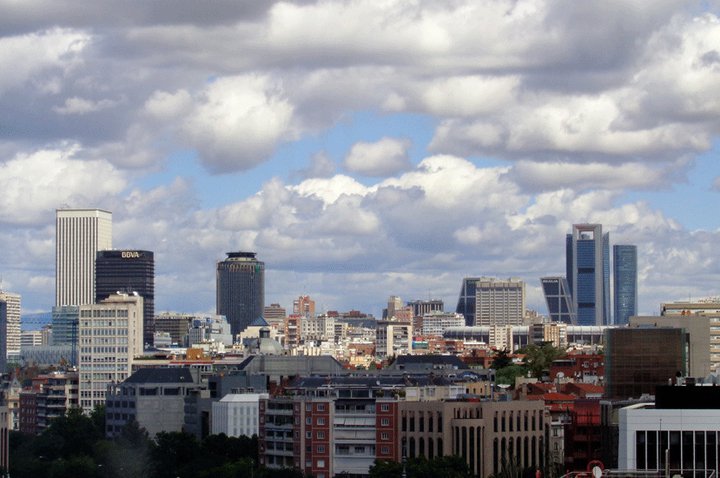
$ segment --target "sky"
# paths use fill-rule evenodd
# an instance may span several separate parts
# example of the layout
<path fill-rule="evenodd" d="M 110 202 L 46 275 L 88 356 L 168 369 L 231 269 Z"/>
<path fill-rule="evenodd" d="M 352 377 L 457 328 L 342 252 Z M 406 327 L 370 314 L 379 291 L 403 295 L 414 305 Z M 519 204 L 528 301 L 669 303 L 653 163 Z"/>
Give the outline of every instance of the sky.
<path fill-rule="evenodd" d="M 614 244 L 637 244 L 639 259 L 639 313 L 658 314 L 660 302 L 720 295 L 720 161 L 720 9 L 716 2 L 668 0 L 645 1 L 505 0 L 370 0 L 279 2 L 182 0 L 141 2 L 45 0 L 0 0 L 0 271 L 2 289 L 22 294 L 23 313 L 49 311 L 54 302 L 54 213 L 59 207 L 102 208 L 113 212 L 113 247 L 155 251 L 156 311 L 215 312 L 215 264 L 229 251 L 255 251 L 266 264 L 266 302 L 290 307 L 296 296 L 309 293 L 320 311 L 357 309 L 379 315 L 391 294 L 406 300 L 440 298 L 454 311 L 463 276 L 520 277 L 527 282 L 527 306 L 546 314 L 539 277 L 565 274 L 565 236 L 575 223 L 601 223 Z"/>

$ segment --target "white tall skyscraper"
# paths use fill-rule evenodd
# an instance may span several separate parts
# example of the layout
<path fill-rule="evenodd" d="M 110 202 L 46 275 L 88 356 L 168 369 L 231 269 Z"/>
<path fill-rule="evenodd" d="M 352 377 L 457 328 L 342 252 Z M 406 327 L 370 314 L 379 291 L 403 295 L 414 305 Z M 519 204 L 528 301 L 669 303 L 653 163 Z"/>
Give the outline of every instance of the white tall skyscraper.
<path fill-rule="evenodd" d="M 18 294 L 10 293 L 0 290 L 0 350 L 0 367 L 4 373 L 5 371 L 8 356 L 19 355 L 21 346 L 21 319 L 20 315 L 21 303 L 21 296 Z"/>
<path fill-rule="evenodd" d="M 57 209 L 56 214 L 56 306 L 93 304 L 95 297 L 95 265 L 96 255 L 99 250 L 108 250 L 112 248 L 112 212 L 96 209 Z"/>

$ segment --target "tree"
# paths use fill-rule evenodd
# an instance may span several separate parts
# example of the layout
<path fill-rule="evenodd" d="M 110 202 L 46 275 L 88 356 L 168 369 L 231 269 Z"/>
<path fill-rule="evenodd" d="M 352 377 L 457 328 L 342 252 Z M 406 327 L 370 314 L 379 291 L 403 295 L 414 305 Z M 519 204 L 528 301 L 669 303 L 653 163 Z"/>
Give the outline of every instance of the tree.
<path fill-rule="evenodd" d="M 533 377 L 540 379 L 542 378 L 544 372 L 548 370 L 552 362 L 566 354 L 560 349 L 555 347 L 550 343 L 544 343 L 540 346 L 532 344 L 525 347 L 525 348 L 520 351 L 525 354 L 524 362 Z"/>
<path fill-rule="evenodd" d="M 493 360 L 491 364 L 491 368 L 496 370 L 496 371 L 512 365 L 513 363 L 508 349 L 504 347 L 504 349 L 496 351 Z"/>

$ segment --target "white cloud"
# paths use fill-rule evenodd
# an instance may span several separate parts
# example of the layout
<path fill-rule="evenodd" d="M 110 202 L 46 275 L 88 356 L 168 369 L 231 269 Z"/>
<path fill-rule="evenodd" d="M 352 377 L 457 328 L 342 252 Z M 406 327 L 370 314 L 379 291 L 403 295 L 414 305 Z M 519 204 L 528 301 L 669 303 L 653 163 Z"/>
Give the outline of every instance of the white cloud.
<path fill-rule="evenodd" d="M 0 37 L 0 69 L 3 73 L 0 77 L 0 94 L 11 88 L 21 86 L 34 76 L 54 68 L 64 70 L 71 68 L 81 59 L 81 55 L 91 41 L 91 37 L 82 31 L 60 28 L 55 28 L 47 30 L 9 37 Z"/>
<path fill-rule="evenodd" d="M 265 161 L 280 141 L 292 138 L 294 134 L 292 123 L 293 113 L 293 106 L 285 97 L 281 84 L 267 76 L 257 75 L 243 75 L 216 79 L 206 87 L 196 102 L 195 108 L 185 120 L 183 131 L 192 146 L 198 149 L 201 158 L 206 167 L 215 172 L 228 172 L 248 169 Z"/>
<path fill-rule="evenodd" d="M 668 174 L 677 172 L 677 168 L 673 168 L 669 171 L 651 164 L 637 163 L 629 163 L 617 165 L 595 162 L 589 163 L 547 162 L 518 161 L 507 174 L 526 190 L 533 191 L 553 190 L 571 188 L 575 190 L 602 189 L 617 190 L 658 188 L 669 183 Z"/>
<path fill-rule="evenodd" d="M 53 110 L 59 114 L 64 115 L 83 115 L 89 113 L 94 112 L 113 107 L 118 102 L 106 99 L 95 101 L 77 97 L 67 98 L 63 106 L 54 107 Z"/>
<path fill-rule="evenodd" d="M 41 223 L 51 217 L 55 209 L 65 204 L 74 207 L 84 207 L 106 203 L 108 197 L 120 194 L 126 186 L 126 177 L 105 161 L 90 161 L 81 159 L 81 153 L 76 146 L 68 145 L 57 149 L 46 149 L 27 154 L 20 154 L 0 165 L 0 188 L 3 192 L 0 198 L 0 222 L 29 225 Z"/>
<path fill-rule="evenodd" d="M 182 89 L 172 93 L 161 91 L 155 91 L 149 99 L 145 102 L 144 109 L 150 115 L 160 120 L 169 121 L 180 116 L 184 116 L 192 105 L 192 98 L 186 90 Z"/>
<path fill-rule="evenodd" d="M 375 176 L 379 177 L 388 176 L 407 169 L 410 165 L 410 161 L 408 155 L 408 150 L 411 144 L 408 140 L 385 137 L 374 143 L 361 142 L 355 143 L 345 159 L 344 165 L 347 170 L 351 172 L 367 176 Z"/>

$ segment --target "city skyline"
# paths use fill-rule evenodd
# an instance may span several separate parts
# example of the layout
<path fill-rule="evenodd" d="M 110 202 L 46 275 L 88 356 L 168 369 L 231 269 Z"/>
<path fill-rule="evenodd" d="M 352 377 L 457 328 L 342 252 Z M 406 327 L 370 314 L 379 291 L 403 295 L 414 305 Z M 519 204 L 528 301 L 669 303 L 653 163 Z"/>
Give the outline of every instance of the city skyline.
<path fill-rule="evenodd" d="M 720 199 L 720 163 L 717 159 L 719 94 L 718 11 L 706 2 L 578 2 L 566 4 L 539 1 L 455 2 L 451 4 L 390 2 L 216 3 L 212 9 L 181 1 L 170 11 L 153 2 L 126 11 L 112 2 L 94 2 L 87 10 L 66 2 L 0 2 L 4 14 L 0 22 L 1 107 L 13 124 L 0 130 L 0 237 L 2 289 L 23 295 L 23 313 L 49 311 L 54 303 L 55 261 L 53 213 L 61 207 L 96 208 L 113 212 L 113 247 L 155 251 L 157 311 L 214 312 L 216 263 L 229 251 L 256 251 L 266 264 L 266 302 L 290 307 L 297 296 L 312 295 L 318 311 L 359 309 L 379 316 L 389 294 L 409 300 L 438 298 L 450 309 L 458 300 L 457 285 L 466 277 L 518 277 L 526 283 L 528 308 L 546 311 L 539 277 L 564 275 L 563 237 L 578 223 L 601 223 L 615 244 L 637 244 L 640 315 L 658 313 L 660 302 L 718 295 L 720 218 L 707 210 Z"/>

